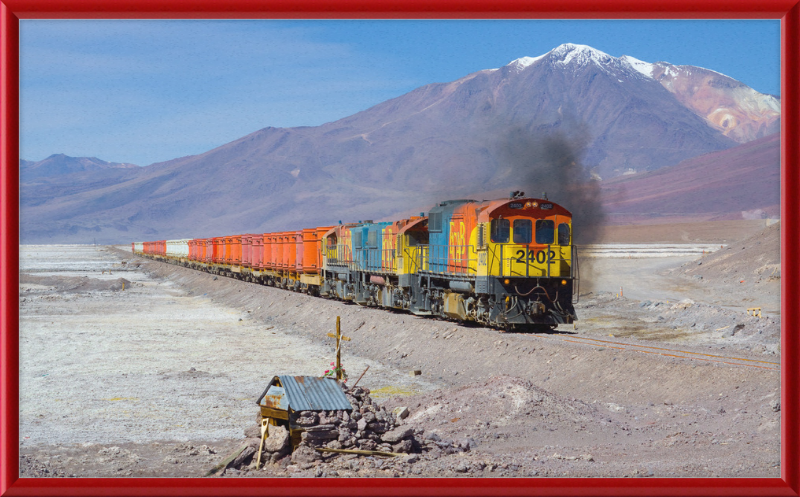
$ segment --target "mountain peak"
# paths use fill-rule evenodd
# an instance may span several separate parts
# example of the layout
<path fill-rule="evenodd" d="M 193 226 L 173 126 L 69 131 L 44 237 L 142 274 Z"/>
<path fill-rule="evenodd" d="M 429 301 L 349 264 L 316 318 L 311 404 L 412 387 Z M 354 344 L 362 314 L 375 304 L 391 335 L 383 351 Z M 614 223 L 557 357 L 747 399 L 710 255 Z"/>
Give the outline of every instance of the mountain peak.
<path fill-rule="evenodd" d="M 552 50 L 548 55 L 559 63 L 565 65 L 572 63 L 581 66 L 593 62 L 599 65 L 604 65 L 616 60 L 615 58 L 601 51 L 589 46 L 569 43 L 565 43 Z"/>

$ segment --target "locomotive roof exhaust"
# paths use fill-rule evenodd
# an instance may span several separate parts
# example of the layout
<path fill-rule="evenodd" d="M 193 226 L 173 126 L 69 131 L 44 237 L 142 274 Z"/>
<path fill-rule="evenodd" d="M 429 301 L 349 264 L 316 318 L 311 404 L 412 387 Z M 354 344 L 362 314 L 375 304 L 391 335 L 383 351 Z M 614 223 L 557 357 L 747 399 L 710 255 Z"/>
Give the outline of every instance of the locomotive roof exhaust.
<path fill-rule="evenodd" d="M 525 194 L 523 191 L 513 191 L 511 192 L 510 193 L 510 199 L 512 199 L 523 198 Z"/>

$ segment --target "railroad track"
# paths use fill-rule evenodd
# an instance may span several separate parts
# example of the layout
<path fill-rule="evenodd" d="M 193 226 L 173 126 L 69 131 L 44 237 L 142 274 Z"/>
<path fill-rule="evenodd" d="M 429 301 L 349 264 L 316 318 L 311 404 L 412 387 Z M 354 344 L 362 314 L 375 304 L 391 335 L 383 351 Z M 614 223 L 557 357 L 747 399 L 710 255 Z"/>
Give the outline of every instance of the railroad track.
<path fill-rule="evenodd" d="M 672 348 L 652 346 L 622 342 L 611 340 L 565 335 L 546 335 L 542 334 L 537 336 L 544 338 L 599 347 L 623 350 L 683 359 L 708 362 L 763 369 L 774 371 L 780 371 L 780 363 L 776 362 L 696 352 Z"/>

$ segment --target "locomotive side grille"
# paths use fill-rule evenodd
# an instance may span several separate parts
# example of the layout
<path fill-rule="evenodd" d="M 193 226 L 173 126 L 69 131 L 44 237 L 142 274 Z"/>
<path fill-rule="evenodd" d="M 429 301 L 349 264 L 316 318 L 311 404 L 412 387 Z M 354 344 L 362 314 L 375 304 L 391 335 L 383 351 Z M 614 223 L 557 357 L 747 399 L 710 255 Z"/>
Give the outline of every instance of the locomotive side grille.
<path fill-rule="evenodd" d="M 432 211 L 429 215 L 428 227 L 428 231 L 432 233 L 442 233 L 442 212 L 433 213 Z"/>

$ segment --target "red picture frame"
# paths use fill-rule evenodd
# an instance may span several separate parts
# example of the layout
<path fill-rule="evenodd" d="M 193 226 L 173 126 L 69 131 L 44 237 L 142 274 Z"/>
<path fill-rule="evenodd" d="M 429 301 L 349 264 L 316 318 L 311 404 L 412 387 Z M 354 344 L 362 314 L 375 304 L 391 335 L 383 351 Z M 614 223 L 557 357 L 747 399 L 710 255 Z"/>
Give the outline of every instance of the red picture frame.
<path fill-rule="evenodd" d="M 800 0 L 576 0 L 557 2 L 550 0 L 293 0 L 216 0 L 1 0 L 0 5 L 0 273 L 0 425 L 0 495 L 327 495 L 533 495 L 798 495 L 800 392 L 798 382 L 800 347 L 798 268 L 797 256 L 800 252 L 798 223 L 800 183 L 800 107 L 797 100 L 800 95 Z M 735 478 L 493 479 L 307 479 L 133 479 L 113 478 L 85 479 L 19 479 L 19 306 L 19 20 L 43 18 L 150 19 L 172 18 L 235 19 L 248 18 L 297 19 L 418 19 L 422 18 L 479 19 L 517 18 L 626 19 L 781 19 L 781 79 L 782 122 L 781 157 L 782 368 L 781 381 L 782 411 L 781 478 Z"/>

